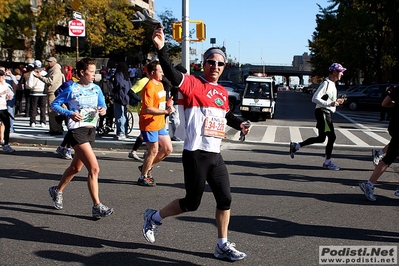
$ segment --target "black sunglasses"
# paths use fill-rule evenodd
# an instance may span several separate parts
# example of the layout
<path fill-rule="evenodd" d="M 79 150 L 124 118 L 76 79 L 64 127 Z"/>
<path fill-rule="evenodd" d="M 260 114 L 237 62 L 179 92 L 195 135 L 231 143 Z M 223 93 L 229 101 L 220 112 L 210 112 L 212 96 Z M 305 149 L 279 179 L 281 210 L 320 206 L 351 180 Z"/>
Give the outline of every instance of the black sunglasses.
<path fill-rule="evenodd" d="M 223 62 L 210 59 L 207 59 L 206 62 L 212 66 L 214 66 L 216 64 L 220 67 L 225 66 L 225 63 Z"/>

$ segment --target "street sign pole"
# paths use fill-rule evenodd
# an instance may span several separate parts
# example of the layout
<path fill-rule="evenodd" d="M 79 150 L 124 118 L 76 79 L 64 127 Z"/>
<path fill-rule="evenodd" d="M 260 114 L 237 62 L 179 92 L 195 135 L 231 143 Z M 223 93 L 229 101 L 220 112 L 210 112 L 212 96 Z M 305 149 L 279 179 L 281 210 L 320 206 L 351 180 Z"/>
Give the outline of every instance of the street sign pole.
<path fill-rule="evenodd" d="M 78 62 L 79 54 L 79 43 L 78 45 L 79 38 L 80 37 L 76 36 L 76 64 Z"/>
<path fill-rule="evenodd" d="M 69 22 L 69 36 L 73 37 L 74 35 L 76 38 L 76 62 L 78 62 L 79 58 L 79 37 L 84 37 L 85 35 L 85 21 L 80 19 L 76 19 L 76 18 L 70 21 Z"/>
<path fill-rule="evenodd" d="M 190 74 L 190 65 L 189 58 L 190 60 L 189 49 L 189 43 L 190 39 L 189 34 L 189 0 L 182 0 L 182 66 L 187 69 L 187 74 Z"/>

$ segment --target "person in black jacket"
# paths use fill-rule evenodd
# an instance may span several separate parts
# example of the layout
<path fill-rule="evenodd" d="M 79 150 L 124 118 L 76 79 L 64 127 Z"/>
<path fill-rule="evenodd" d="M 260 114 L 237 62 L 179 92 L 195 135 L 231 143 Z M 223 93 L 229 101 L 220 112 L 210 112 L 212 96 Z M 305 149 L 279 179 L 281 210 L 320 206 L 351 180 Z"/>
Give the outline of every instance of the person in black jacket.
<path fill-rule="evenodd" d="M 112 92 L 113 94 L 114 110 L 114 114 L 116 126 L 116 135 L 115 139 L 122 140 L 126 139 L 127 132 L 128 128 L 127 123 L 127 107 L 129 104 L 129 97 L 128 93 L 132 85 L 129 77 L 128 68 L 127 64 L 125 62 L 121 62 L 117 65 L 116 69 L 113 82 L 113 88 Z"/>
<path fill-rule="evenodd" d="M 98 84 L 101 89 L 103 93 L 105 98 L 105 102 L 107 106 L 107 111 L 105 116 L 100 116 L 99 119 L 98 131 L 100 135 L 106 134 L 112 131 L 114 115 L 114 110 L 113 106 L 112 93 L 113 86 L 111 81 L 107 79 L 107 75 L 104 71 L 101 74 L 102 77 Z M 104 125 L 104 119 L 105 121 L 105 128 Z"/>

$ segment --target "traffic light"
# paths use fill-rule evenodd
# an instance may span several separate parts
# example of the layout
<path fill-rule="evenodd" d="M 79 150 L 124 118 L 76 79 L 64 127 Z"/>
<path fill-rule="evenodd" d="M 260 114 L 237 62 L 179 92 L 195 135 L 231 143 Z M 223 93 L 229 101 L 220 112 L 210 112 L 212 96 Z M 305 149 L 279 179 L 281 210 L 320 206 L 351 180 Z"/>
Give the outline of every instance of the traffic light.
<path fill-rule="evenodd" d="M 172 26 L 172 33 L 173 39 L 177 41 L 177 42 L 181 42 L 182 40 L 182 26 L 181 22 L 176 22 L 178 23 L 173 23 Z"/>
<path fill-rule="evenodd" d="M 206 38 L 206 26 L 204 22 L 200 21 L 196 24 L 196 36 L 198 40 L 199 42 L 200 40 L 200 42 L 205 40 Z"/>

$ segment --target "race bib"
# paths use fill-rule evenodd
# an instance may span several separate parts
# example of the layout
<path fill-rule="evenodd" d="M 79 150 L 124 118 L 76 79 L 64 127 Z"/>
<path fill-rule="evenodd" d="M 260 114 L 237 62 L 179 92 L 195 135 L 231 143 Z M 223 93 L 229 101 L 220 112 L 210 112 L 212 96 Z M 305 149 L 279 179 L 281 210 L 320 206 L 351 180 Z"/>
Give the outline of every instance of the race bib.
<path fill-rule="evenodd" d="M 225 132 L 227 120 L 224 118 L 212 116 L 207 116 L 205 120 L 204 129 L 204 135 L 209 136 L 220 138 L 224 138 L 225 136 Z"/>
<path fill-rule="evenodd" d="M 81 114 L 83 118 L 81 121 L 81 122 L 94 125 L 94 127 L 97 123 L 98 118 L 97 111 L 96 109 L 92 108 L 85 108 L 80 110 L 80 114 Z"/>

